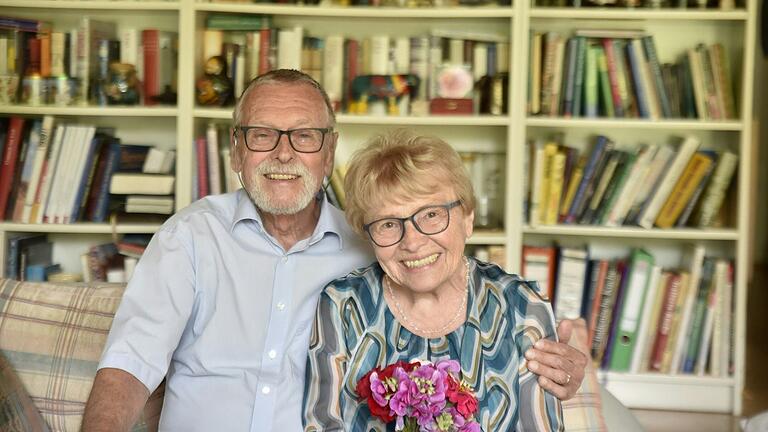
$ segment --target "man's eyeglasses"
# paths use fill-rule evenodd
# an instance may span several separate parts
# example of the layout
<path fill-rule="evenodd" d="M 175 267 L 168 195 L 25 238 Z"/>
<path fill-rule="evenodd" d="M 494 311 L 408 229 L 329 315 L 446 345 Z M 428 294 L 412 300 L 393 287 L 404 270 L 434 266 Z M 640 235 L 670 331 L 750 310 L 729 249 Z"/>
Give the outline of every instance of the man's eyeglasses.
<path fill-rule="evenodd" d="M 457 200 L 453 202 L 441 205 L 429 206 L 421 208 L 409 217 L 399 218 L 394 217 L 378 219 L 363 226 L 363 230 L 367 233 L 373 242 L 380 247 L 388 247 L 396 244 L 401 241 L 404 236 L 405 230 L 405 222 L 410 220 L 415 228 L 424 235 L 433 235 L 438 234 L 446 230 L 450 222 L 450 210 L 460 204 L 462 200 Z"/>
<path fill-rule="evenodd" d="M 284 130 L 258 126 L 238 126 L 234 128 L 236 134 L 239 132 L 246 146 L 250 151 L 259 152 L 266 152 L 274 150 L 277 146 L 283 134 L 287 134 L 291 147 L 296 151 L 302 153 L 314 153 L 320 151 L 323 145 L 326 134 L 333 131 L 333 128 L 307 128 Z"/>

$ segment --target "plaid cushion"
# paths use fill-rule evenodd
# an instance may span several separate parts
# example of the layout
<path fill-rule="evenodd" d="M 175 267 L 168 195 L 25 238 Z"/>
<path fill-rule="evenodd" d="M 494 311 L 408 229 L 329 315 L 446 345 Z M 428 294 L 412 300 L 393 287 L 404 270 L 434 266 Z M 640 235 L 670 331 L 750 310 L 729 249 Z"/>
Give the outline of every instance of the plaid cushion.
<path fill-rule="evenodd" d="M 0 353 L 0 430 L 8 432 L 40 432 L 49 430 L 34 404 L 16 375 L 10 363 Z"/>
<path fill-rule="evenodd" d="M 79 431 L 84 409 L 115 312 L 120 302 L 124 289 L 124 285 L 108 284 L 60 284 L 21 282 L 0 278 L 0 352 L 5 355 L 42 416 L 52 431 Z M 163 386 L 151 397 L 148 411 L 154 422 L 150 427 L 142 417 L 135 427 L 135 431 L 156 430 L 162 399 Z"/>
<path fill-rule="evenodd" d="M 607 430 L 602 413 L 602 405 L 600 395 L 600 390 L 595 369 L 591 361 L 588 361 L 584 379 L 580 388 L 575 396 L 571 399 L 562 403 L 563 413 L 566 432 L 603 432 Z M 588 353 L 587 342 L 588 335 L 586 325 L 582 319 L 575 322 L 570 344 L 584 353 Z"/>

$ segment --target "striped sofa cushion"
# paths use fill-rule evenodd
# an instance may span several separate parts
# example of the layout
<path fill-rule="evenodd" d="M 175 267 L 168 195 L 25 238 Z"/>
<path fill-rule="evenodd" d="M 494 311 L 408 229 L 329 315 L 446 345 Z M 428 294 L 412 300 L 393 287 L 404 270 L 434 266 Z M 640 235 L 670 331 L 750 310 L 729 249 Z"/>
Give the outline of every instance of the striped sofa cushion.
<path fill-rule="evenodd" d="M 6 359 L 0 352 L 0 430 L 7 432 L 43 432 L 49 430 L 34 404 L 16 375 L 10 363 Z"/>
<path fill-rule="evenodd" d="M 53 431 L 79 431 L 84 409 L 111 324 L 125 287 L 115 284 L 61 284 L 20 282 L 0 278 L 0 351 L 9 361 L 42 416 Z M 134 430 L 156 430 L 162 402 L 162 389 L 158 389 Z M 143 420 L 149 410 L 152 421 Z"/>
<path fill-rule="evenodd" d="M 571 399 L 562 403 L 565 430 L 569 432 L 603 432 L 607 430 L 602 411 L 602 403 L 600 395 L 600 387 L 598 382 L 595 367 L 590 359 L 587 365 L 584 379 L 580 388 L 575 396 Z M 570 345 L 585 353 L 589 352 L 587 342 L 588 334 L 585 322 L 581 320 L 576 320 L 570 342 Z"/>

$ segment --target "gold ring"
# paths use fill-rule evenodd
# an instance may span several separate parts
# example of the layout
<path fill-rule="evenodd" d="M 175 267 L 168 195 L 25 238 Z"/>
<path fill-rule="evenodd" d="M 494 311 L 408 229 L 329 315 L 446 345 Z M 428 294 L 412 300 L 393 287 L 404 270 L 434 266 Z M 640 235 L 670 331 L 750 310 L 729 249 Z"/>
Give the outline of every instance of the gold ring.
<path fill-rule="evenodd" d="M 566 372 L 567 378 L 564 384 L 564 385 L 568 385 L 570 383 L 571 379 L 571 375 L 567 373 Z"/>

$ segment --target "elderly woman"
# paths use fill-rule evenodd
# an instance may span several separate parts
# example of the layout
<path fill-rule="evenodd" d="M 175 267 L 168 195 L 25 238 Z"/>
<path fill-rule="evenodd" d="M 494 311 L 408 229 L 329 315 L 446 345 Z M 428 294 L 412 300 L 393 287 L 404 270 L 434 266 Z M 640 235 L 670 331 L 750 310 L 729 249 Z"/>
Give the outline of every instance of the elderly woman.
<path fill-rule="evenodd" d="M 474 417 L 483 431 L 504 431 L 563 430 L 560 400 L 542 388 L 535 376 L 528 370 L 523 353 L 540 338 L 556 339 L 555 321 L 550 304 L 542 299 L 534 284 L 530 284 L 492 264 L 481 262 L 464 255 L 466 241 L 472 234 L 475 202 L 472 186 L 458 154 L 442 140 L 399 130 L 375 138 L 352 158 L 345 181 L 347 200 L 346 216 L 352 227 L 370 240 L 378 262 L 330 283 L 320 296 L 307 364 L 304 407 L 305 431 L 347 430 L 357 432 L 394 430 L 394 423 L 387 425 L 373 414 L 356 383 L 375 367 L 383 368 L 398 361 L 433 362 L 452 358 L 460 364 L 460 377 L 476 395 L 478 405 Z"/>

